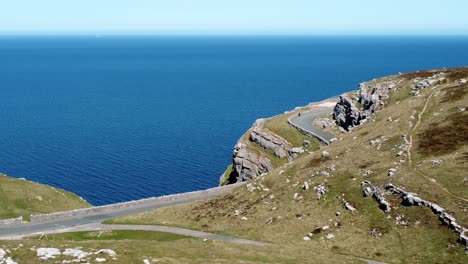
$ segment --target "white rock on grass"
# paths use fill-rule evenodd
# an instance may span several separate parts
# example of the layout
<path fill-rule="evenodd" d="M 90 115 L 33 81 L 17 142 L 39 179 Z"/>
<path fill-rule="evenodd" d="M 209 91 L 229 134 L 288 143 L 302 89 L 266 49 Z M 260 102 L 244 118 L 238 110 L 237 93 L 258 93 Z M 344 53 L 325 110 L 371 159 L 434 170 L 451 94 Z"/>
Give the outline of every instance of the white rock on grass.
<path fill-rule="evenodd" d="M 62 254 L 66 256 L 69 256 L 74 257 L 78 259 L 81 259 L 86 257 L 90 255 L 90 253 L 85 252 L 79 249 L 73 249 L 67 248 L 69 249 L 65 249 L 65 250 Z"/>
<path fill-rule="evenodd" d="M 116 252 L 110 249 L 101 249 L 97 251 L 96 254 L 106 254 L 110 257 L 115 257 L 117 256 Z"/>
<path fill-rule="evenodd" d="M 61 255 L 61 251 L 59 249 L 55 248 L 39 248 L 35 251 L 37 251 L 37 256 L 44 260 L 46 260 L 52 258 L 56 258 L 56 256 Z"/>
<path fill-rule="evenodd" d="M 96 258 L 95 261 L 101 263 L 101 262 L 105 262 L 107 260 L 104 258 Z"/>
<path fill-rule="evenodd" d="M 327 234 L 326 237 L 327 240 L 330 240 L 335 238 L 336 237 L 332 234 Z"/>
<path fill-rule="evenodd" d="M 150 264 L 151 263 L 148 259 L 144 259 L 143 262 L 145 264 Z"/>
<path fill-rule="evenodd" d="M 5 261 L 5 264 L 18 264 L 18 262 L 16 262 L 12 259 L 10 258 L 12 257 L 8 257 Z"/>

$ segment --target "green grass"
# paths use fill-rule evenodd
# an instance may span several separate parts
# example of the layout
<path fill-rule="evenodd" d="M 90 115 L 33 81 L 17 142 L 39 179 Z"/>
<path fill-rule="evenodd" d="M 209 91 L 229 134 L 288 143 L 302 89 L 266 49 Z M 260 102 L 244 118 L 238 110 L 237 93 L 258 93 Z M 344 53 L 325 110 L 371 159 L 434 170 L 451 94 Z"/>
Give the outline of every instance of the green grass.
<path fill-rule="evenodd" d="M 229 177 L 233 171 L 233 164 L 229 165 L 223 174 L 220 178 L 220 186 L 224 186 L 230 183 L 229 182 L 230 177 Z"/>
<path fill-rule="evenodd" d="M 316 150 L 321 145 L 319 141 L 314 138 L 312 138 L 301 133 L 296 129 L 288 124 L 288 118 L 292 115 L 296 114 L 297 111 L 291 113 L 280 115 L 273 118 L 269 119 L 265 122 L 265 128 L 266 128 L 276 134 L 285 139 L 289 142 L 295 147 L 301 147 L 305 139 L 311 142 L 311 145 L 307 149 L 311 151 Z"/>
<path fill-rule="evenodd" d="M 8 177 L 0 173 L 0 219 L 6 219 L 21 216 L 28 221 L 30 214 L 55 212 L 75 209 L 89 207 L 90 205 L 79 197 L 69 192 L 54 188 L 49 186 L 36 183 L 25 180 Z"/>
<path fill-rule="evenodd" d="M 282 263 L 286 264 L 293 263 L 364 263 L 353 258 L 328 252 L 322 252 L 313 248 L 304 249 L 293 246 L 264 246 L 240 245 L 217 241 L 209 240 L 205 242 L 200 239 L 192 239 L 188 238 L 171 241 L 125 240 L 76 241 L 66 240 L 61 241 L 53 240 L 40 240 L 2 241 L 2 247 L 13 249 L 8 255 L 19 263 L 36 264 L 44 263 L 36 255 L 36 251 L 29 248 L 52 247 L 62 250 L 69 248 L 79 248 L 86 252 L 101 249 L 113 249 L 117 255 L 116 260 L 109 258 L 106 254 L 92 255 L 90 263 L 97 263 L 93 260 L 99 256 L 107 259 L 106 263 L 124 264 L 133 263 L 143 263 L 144 258 L 150 260 L 156 259 L 160 263 L 218 263 L 222 264 L 239 263 Z M 62 255 L 45 263 L 61 263 L 62 260 L 72 260 L 73 258 Z M 21 243 L 22 247 L 17 245 Z"/>
<path fill-rule="evenodd" d="M 92 241 L 115 240 L 145 240 L 157 242 L 166 242 L 175 241 L 183 239 L 196 239 L 181 235 L 161 232 L 153 231 L 125 230 L 107 230 L 105 231 L 77 232 L 73 232 L 58 234 L 48 235 L 47 240 L 58 241 Z M 26 239 L 34 240 L 39 238 L 39 236 L 34 236 Z"/>

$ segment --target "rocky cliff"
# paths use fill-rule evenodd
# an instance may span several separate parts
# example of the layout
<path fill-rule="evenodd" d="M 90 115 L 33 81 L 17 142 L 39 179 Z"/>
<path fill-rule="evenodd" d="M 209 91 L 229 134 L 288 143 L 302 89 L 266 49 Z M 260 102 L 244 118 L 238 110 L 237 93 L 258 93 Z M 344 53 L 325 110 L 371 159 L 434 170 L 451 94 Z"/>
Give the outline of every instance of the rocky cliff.
<path fill-rule="evenodd" d="M 340 101 L 335 105 L 333 116 L 339 126 L 346 131 L 348 131 L 352 128 L 363 123 L 380 107 L 384 105 L 389 96 L 388 94 L 390 90 L 396 87 L 396 83 L 391 81 L 387 82 L 378 82 L 373 81 L 369 82 L 360 83 L 359 88 L 351 98 L 344 96 L 340 96 Z"/>
<path fill-rule="evenodd" d="M 278 164 L 289 162 L 295 159 L 298 155 L 304 151 L 302 147 L 294 147 L 292 143 L 268 129 L 265 125 L 269 119 L 259 119 L 254 124 L 239 140 L 235 146 L 233 153 L 233 160 L 232 164 L 221 178 L 221 184 L 227 184 L 246 181 L 252 179 L 269 172 L 276 168 Z M 304 144 L 309 144 L 306 140 Z"/>

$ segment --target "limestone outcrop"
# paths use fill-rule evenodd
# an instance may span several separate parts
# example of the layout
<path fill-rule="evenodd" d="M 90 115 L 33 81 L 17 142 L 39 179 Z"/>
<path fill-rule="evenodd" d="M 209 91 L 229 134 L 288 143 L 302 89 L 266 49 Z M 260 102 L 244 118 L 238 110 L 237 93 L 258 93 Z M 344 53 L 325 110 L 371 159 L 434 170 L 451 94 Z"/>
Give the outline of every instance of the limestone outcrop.
<path fill-rule="evenodd" d="M 344 96 L 340 96 L 340 100 L 336 105 L 333 112 L 333 116 L 337 124 L 346 131 L 348 131 L 353 127 L 360 125 L 372 116 L 372 114 L 376 112 L 380 106 L 384 105 L 386 100 L 389 98 L 388 92 L 396 86 L 393 82 L 384 82 L 376 83 L 371 81 L 369 82 L 361 83 L 357 92 L 350 98 Z"/>
<path fill-rule="evenodd" d="M 295 148 L 288 141 L 265 128 L 264 126 L 266 119 L 260 119 L 255 122 L 253 126 L 237 143 L 234 149 L 233 155 L 232 170 L 230 174 L 223 177 L 228 177 L 228 183 L 233 183 L 247 181 L 269 172 L 275 168 L 270 155 L 270 157 L 261 151 L 255 150 L 254 144 L 264 149 L 273 153 L 277 158 L 286 159 L 291 162 L 299 153 L 303 152 L 303 148 Z"/>
<path fill-rule="evenodd" d="M 291 152 L 292 146 L 288 141 L 274 134 L 263 127 L 264 121 L 265 120 L 261 119 L 256 121 L 254 127 L 250 133 L 250 141 L 257 143 L 259 145 L 265 149 L 273 151 L 275 155 L 280 158 L 288 157 L 288 161 L 294 158 L 294 156 Z"/>
<path fill-rule="evenodd" d="M 268 172 L 274 169 L 274 167 L 270 159 L 264 156 L 260 155 L 255 152 L 250 150 L 245 143 L 238 142 L 235 147 L 233 161 L 233 170 L 230 176 L 232 182 L 235 178 L 235 182 L 241 182 L 249 180 L 254 178 L 260 175 Z"/>

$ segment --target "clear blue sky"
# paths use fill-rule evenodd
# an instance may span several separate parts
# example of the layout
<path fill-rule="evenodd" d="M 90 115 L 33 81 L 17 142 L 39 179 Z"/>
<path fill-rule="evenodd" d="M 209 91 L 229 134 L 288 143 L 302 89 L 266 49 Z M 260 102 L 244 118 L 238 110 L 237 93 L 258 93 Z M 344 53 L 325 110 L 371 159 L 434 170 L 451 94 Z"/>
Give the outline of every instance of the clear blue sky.
<path fill-rule="evenodd" d="M 459 34 L 468 35 L 468 0 L 462 0 L 189 0 L 0 0 L 0 33 L 32 33 L 36 34 L 49 33 L 93 33 L 140 34 L 144 33 L 155 34 Z"/>

